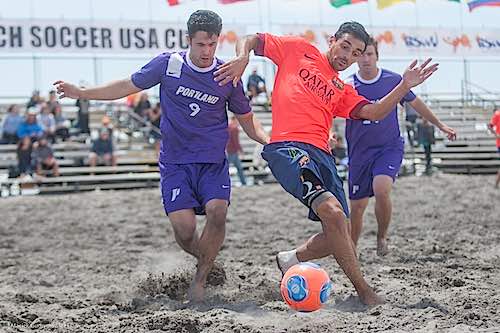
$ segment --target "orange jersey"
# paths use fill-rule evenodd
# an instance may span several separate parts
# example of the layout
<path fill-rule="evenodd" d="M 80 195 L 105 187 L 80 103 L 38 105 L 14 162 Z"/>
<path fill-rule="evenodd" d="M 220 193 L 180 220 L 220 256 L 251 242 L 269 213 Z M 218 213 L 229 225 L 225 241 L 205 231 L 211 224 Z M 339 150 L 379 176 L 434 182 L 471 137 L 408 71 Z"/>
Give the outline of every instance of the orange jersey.
<path fill-rule="evenodd" d="M 498 135 L 496 136 L 500 135 L 500 110 L 497 110 L 494 114 L 490 122 L 491 125 L 495 131 L 495 133 Z M 496 140 L 496 144 L 499 149 L 500 147 L 500 138 L 497 138 Z"/>
<path fill-rule="evenodd" d="M 271 142 L 296 141 L 310 144 L 329 152 L 328 138 L 334 117 L 349 118 L 351 112 L 369 103 L 364 97 L 360 96 L 352 86 L 343 83 L 338 74 L 331 66 L 326 56 L 304 39 L 290 36 L 280 37 L 265 33 L 267 34 L 259 34 L 259 44 L 255 53 L 270 58 L 278 67 L 272 97 L 272 129 Z"/>

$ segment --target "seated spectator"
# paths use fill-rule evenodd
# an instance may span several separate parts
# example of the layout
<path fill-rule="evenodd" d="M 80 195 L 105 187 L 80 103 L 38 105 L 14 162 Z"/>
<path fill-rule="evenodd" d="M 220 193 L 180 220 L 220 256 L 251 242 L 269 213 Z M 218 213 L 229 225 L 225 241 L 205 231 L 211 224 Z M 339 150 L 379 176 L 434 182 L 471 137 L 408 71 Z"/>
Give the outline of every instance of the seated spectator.
<path fill-rule="evenodd" d="M 112 141 L 113 137 L 113 131 L 114 127 L 111 121 L 110 117 L 109 117 L 105 115 L 105 117 L 104 115 L 101 121 L 102 125 L 101 131 L 102 130 L 104 129 L 107 130 Z"/>
<path fill-rule="evenodd" d="M 252 99 L 262 93 L 267 93 L 266 84 L 265 86 L 265 81 L 262 77 L 257 74 L 257 70 L 255 69 L 254 69 L 248 79 L 247 84 L 247 91 L 250 99 Z"/>
<path fill-rule="evenodd" d="M 55 137 L 56 125 L 54 117 L 47 103 L 43 103 L 42 105 L 41 103 L 41 111 L 39 115 L 37 117 L 38 122 L 42 128 L 44 133 L 44 136 L 48 138 L 52 144 L 53 143 L 55 142 Z"/>
<path fill-rule="evenodd" d="M 43 131 L 42 127 L 38 124 L 36 114 L 37 116 L 37 112 L 32 108 L 27 110 L 25 121 L 20 124 L 17 131 L 17 135 L 19 139 L 21 139 L 27 136 L 31 138 L 32 142 L 36 141 L 43 135 Z"/>
<path fill-rule="evenodd" d="M 100 131 L 99 138 L 93 142 L 89 159 L 89 165 L 94 168 L 98 163 L 100 164 L 116 166 L 116 157 L 114 153 L 113 143 L 108 130 L 104 128 Z"/>
<path fill-rule="evenodd" d="M 2 138 L 1 143 L 8 144 L 16 144 L 19 140 L 17 133 L 18 128 L 23 121 L 23 117 L 19 113 L 19 108 L 15 105 L 10 105 L 7 111 L 7 114 L 4 119 L 2 125 L 1 129 L 2 133 Z"/>
<path fill-rule="evenodd" d="M 37 143 L 36 142 L 33 146 L 32 160 L 35 166 L 36 174 L 42 176 L 44 171 L 51 171 L 53 176 L 59 176 L 59 171 L 58 164 L 56 160 L 52 149 L 49 144 L 47 137 L 42 136 Z"/>
<path fill-rule="evenodd" d="M 54 117 L 55 123 L 55 133 L 56 137 L 60 137 L 63 141 L 66 141 L 69 137 L 69 120 L 68 120 L 63 116 L 62 111 L 61 105 L 57 105 L 55 109 L 55 113 Z"/>
<path fill-rule="evenodd" d="M 60 104 L 58 100 L 57 101 L 57 96 L 55 90 L 51 90 L 49 93 L 49 98 L 47 104 L 51 113 L 55 115 L 55 111 L 58 106 L 60 107 Z"/>
<path fill-rule="evenodd" d="M 32 95 L 29 101 L 26 106 L 27 109 L 32 108 L 38 106 L 41 102 L 42 104 L 43 100 L 40 95 L 40 93 L 38 90 L 34 90 L 36 91 L 33 91 Z"/>
<path fill-rule="evenodd" d="M 159 155 L 161 140 L 160 124 L 161 118 L 161 108 L 160 103 L 157 103 L 154 108 L 150 109 L 149 116 L 149 120 L 152 126 L 152 128 L 150 132 L 150 137 L 154 140 L 155 146 L 155 150 L 157 154 L 158 157 Z"/>
<path fill-rule="evenodd" d="M 27 136 L 20 140 L 17 149 L 18 171 L 20 177 L 23 177 L 27 175 L 31 175 L 33 171 L 32 162 L 32 143 L 29 136 Z"/>

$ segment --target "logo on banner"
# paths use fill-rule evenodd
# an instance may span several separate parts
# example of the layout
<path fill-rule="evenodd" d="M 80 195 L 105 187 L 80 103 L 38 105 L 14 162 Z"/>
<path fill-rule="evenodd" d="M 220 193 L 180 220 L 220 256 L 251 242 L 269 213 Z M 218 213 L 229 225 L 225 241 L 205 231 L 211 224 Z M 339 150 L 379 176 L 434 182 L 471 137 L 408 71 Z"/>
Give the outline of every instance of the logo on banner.
<path fill-rule="evenodd" d="M 437 35 L 436 33 L 432 35 L 424 36 L 420 36 L 407 34 L 403 33 L 404 34 L 401 34 L 402 39 L 407 47 L 412 48 L 437 48 L 439 44 L 439 40 Z"/>
<path fill-rule="evenodd" d="M 500 39 L 488 38 L 482 37 L 478 35 L 476 38 L 477 44 L 480 49 L 485 50 L 500 50 Z"/>
<path fill-rule="evenodd" d="M 375 40 L 380 44 L 384 44 L 393 45 L 395 44 L 394 36 L 392 32 L 390 31 L 386 31 L 384 32 L 379 34 L 375 36 Z"/>
<path fill-rule="evenodd" d="M 461 46 L 462 47 L 471 49 L 471 44 L 470 40 L 467 35 L 463 34 L 461 36 L 451 37 L 444 37 L 442 38 L 445 43 L 450 45 L 453 46 L 453 52 L 456 53 L 458 48 Z"/>

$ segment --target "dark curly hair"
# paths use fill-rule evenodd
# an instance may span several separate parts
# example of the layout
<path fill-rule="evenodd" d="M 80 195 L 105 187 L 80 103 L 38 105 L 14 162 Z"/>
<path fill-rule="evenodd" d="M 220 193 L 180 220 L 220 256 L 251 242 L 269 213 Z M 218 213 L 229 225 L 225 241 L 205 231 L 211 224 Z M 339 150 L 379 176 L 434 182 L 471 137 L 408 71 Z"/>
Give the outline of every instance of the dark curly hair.
<path fill-rule="evenodd" d="M 369 45 L 370 36 L 365 29 L 364 26 L 359 23 L 354 21 L 349 21 L 351 22 L 346 22 L 342 24 L 334 35 L 335 39 L 337 40 L 343 37 L 345 34 L 349 34 L 363 42 L 364 42 L 365 46 Z"/>
<path fill-rule="evenodd" d="M 209 10 L 198 10 L 191 14 L 187 22 L 188 34 L 191 38 L 199 31 L 203 31 L 208 33 L 209 37 L 215 34 L 215 35 L 219 36 L 221 32 L 222 28 L 222 20 L 220 16 L 214 12 Z"/>

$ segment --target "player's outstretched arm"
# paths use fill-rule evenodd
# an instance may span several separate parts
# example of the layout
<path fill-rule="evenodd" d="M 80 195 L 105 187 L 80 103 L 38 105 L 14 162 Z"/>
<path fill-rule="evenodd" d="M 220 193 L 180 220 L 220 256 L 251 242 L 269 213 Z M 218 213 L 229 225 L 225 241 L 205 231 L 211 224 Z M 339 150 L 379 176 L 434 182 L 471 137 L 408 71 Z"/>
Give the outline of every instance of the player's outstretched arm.
<path fill-rule="evenodd" d="M 113 100 L 125 97 L 134 93 L 136 93 L 142 90 L 134 85 L 131 79 L 127 78 L 128 79 L 119 80 L 108 83 L 101 86 L 90 88 L 81 88 L 67 82 L 60 80 L 55 82 L 54 85 L 60 98 L 64 98 L 66 97 L 76 99 L 101 100 Z"/>
<path fill-rule="evenodd" d="M 239 40 L 236 45 L 236 57 L 233 59 L 223 64 L 218 67 L 217 71 L 214 72 L 214 78 L 219 84 L 221 86 L 225 85 L 230 82 L 233 82 L 233 86 L 236 87 L 245 69 L 249 62 L 250 52 L 257 49 L 259 38 L 257 34 L 246 36 Z"/>
<path fill-rule="evenodd" d="M 235 114 L 237 119 L 245 133 L 252 139 L 264 145 L 269 143 L 269 137 L 263 128 L 259 120 L 254 116 L 253 112 L 249 112 L 244 114 Z"/>
<path fill-rule="evenodd" d="M 455 130 L 440 121 L 437 117 L 425 103 L 417 96 L 413 101 L 409 102 L 412 107 L 425 119 L 426 119 L 439 129 L 446 134 L 449 140 L 455 140 L 457 135 Z"/>
<path fill-rule="evenodd" d="M 417 66 L 417 60 L 413 61 L 406 70 L 400 83 L 388 94 L 377 103 L 369 104 L 362 107 L 352 115 L 355 118 L 371 120 L 380 120 L 385 118 L 409 91 L 412 88 L 419 85 L 429 78 L 438 68 L 438 63 L 430 65 L 432 59 L 430 58 L 419 66 Z"/>

